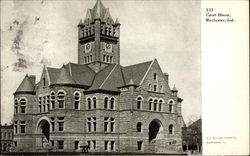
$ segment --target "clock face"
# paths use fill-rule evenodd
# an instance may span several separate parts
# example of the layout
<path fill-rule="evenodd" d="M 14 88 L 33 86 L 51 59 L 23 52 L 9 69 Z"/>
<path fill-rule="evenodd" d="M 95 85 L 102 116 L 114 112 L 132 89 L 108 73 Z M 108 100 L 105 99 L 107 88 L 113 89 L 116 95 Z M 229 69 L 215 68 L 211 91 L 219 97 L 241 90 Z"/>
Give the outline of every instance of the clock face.
<path fill-rule="evenodd" d="M 87 53 L 91 51 L 91 43 L 86 43 L 85 46 L 85 52 Z"/>
<path fill-rule="evenodd" d="M 111 53 L 112 51 L 112 44 L 108 43 L 106 43 L 105 46 L 105 51 Z"/>

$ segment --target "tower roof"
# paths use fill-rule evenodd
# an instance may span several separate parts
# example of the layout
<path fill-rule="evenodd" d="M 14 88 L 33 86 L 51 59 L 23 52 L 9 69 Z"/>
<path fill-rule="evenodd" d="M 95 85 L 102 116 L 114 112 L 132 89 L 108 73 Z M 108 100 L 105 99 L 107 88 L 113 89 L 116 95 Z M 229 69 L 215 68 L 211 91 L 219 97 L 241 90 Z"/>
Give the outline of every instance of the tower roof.
<path fill-rule="evenodd" d="M 59 73 L 54 83 L 57 84 L 75 84 L 75 82 L 73 78 L 72 78 L 67 70 L 65 65 L 64 64 L 62 68 L 61 68 Z"/>
<path fill-rule="evenodd" d="M 87 9 L 86 18 L 85 20 L 89 19 L 93 21 L 93 20 L 98 19 L 100 19 L 102 21 L 107 21 L 108 18 L 111 22 L 111 23 L 115 23 L 114 22 L 111 16 L 108 8 L 105 8 L 105 7 L 101 1 L 102 0 L 97 0 L 97 1 L 92 9 Z"/>
<path fill-rule="evenodd" d="M 33 81 L 29 79 L 31 78 L 27 75 L 26 75 L 21 83 L 17 89 L 14 94 L 23 93 L 34 93 L 35 86 L 36 85 L 31 82 Z"/>

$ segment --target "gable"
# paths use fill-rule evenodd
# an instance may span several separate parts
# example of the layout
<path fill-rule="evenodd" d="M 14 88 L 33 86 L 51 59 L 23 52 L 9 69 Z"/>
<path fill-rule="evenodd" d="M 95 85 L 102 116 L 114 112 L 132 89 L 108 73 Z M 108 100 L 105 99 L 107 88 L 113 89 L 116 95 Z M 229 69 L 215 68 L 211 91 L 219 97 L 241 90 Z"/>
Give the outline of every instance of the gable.
<path fill-rule="evenodd" d="M 168 92 L 170 93 L 171 91 L 167 81 L 166 80 L 165 76 L 162 71 L 159 65 L 157 60 L 155 59 L 149 68 L 147 72 L 144 77 L 140 83 L 140 87 L 143 88 L 148 91 L 159 92 Z"/>
<path fill-rule="evenodd" d="M 51 81 L 50 83 L 50 78 L 48 74 L 47 67 L 44 67 L 41 75 L 40 80 L 38 83 L 38 88 L 41 89 L 46 88 L 50 85 Z"/>

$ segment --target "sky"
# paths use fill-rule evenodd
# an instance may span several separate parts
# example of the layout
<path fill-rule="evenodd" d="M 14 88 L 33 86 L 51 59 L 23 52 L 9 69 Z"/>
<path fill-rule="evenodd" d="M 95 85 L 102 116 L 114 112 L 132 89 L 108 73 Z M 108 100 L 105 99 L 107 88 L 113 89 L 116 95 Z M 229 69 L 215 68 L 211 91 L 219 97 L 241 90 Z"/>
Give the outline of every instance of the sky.
<path fill-rule="evenodd" d="M 182 107 L 182 114 L 186 123 L 201 117 L 201 83 L 200 70 L 201 66 L 200 57 L 200 2 L 195 0 L 182 1 L 168 0 L 150 1 L 136 0 L 138 1 L 131 0 L 127 1 L 123 0 L 102 0 L 103 5 L 109 8 L 111 15 L 115 21 L 117 17 L 121 24 L 120 46 L 121 60 L 121 65 L 130 65 L 155 59 L 157 59 L 163 71 L 169 73 L 169 82 L 171 89 L 175 83 L 179 97 L 183 98 Z M 32 75 L 36 75 L 37 83 L 40 79 L 42 69 L 44 65 L 57 68 L 69 62 L 77 63 L 77 25 L 80 19 L 85 19 L 87 8 L 92 8 L 97 0 L 82 0 L 64 1 L 60 0 L 48 1 L 47 0 L 35 1 L 24 0 L 22 1 L 1 1 L 1 123 L 10 123 L 13 117 L 14 99 L 13 94 L 23 79 L 26 74 Z"/>

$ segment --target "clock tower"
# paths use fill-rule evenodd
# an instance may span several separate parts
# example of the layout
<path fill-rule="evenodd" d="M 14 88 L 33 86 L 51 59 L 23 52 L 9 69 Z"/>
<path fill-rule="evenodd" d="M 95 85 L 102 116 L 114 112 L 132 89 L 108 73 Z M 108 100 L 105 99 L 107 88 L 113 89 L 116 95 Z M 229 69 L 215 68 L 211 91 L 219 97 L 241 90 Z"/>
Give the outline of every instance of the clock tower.
<path fill-rule="evenodd" d="M 96 72 L 98 72 L 105 67 L 110 64 L 120 64 L 120 24 L 117 18 L 115 23 L 109 12 L 109 8 L 105 8 L 101 1 L 97 0 L 96 4 L 94 5 L 93 9 L 88 9 L 87 12 L 86 17 L 84 21 L 80 20 L 78 27 L 78 64 L 86 64 Z"/>

